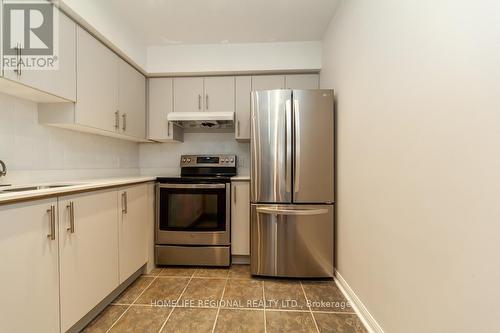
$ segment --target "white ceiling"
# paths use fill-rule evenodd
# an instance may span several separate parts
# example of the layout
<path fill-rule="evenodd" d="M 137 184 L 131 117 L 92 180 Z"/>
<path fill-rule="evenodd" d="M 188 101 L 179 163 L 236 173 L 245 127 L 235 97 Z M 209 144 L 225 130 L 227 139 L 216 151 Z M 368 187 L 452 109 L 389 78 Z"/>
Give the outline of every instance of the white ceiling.
<path fill-rule="evenodd" d="M 178 44 L 237 43 L 270 42 L 304 41 L 321 40 L 329 22 L 333 15 L 339 0 L 140 0 L 106 0 L 99 2 L 100 6 L 117 16 L 134 32 L 135 38 L 140 37 L 145 46 L 154 46 Z"/>

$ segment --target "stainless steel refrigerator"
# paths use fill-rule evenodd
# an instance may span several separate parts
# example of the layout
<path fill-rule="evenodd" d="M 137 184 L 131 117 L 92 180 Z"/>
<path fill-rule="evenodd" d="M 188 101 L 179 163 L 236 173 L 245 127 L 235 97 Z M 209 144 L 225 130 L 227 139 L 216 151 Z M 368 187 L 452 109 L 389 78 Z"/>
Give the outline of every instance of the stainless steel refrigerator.
<path fill-rule="evenodd" d="M 251 127 L 251 272 L 255 275 L 289 277 L 333 277 L 334 239 L 334 107 L 332 90 L 267 90 L 252 92 Z"/>

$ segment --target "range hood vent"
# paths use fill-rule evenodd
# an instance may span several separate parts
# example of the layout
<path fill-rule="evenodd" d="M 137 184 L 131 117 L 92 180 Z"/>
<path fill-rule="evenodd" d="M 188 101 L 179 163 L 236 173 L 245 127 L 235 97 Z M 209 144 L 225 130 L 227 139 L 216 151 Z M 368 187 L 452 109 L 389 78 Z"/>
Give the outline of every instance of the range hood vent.
<path fill-rule="evenodd" d="M 167 121 L 173 122 L 186 129 L 229 129 L 234 128 L 234 112 L 172 112 L 167 115 Z"/>

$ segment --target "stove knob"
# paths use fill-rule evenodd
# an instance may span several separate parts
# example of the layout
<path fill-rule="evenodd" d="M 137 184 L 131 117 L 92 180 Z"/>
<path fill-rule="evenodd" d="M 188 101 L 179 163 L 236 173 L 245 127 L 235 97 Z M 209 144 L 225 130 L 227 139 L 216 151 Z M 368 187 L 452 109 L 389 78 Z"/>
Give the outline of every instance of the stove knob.
<path fill-rule="evenodd" d="M 182 162 L 185 163 L 186 161 L 185 157 L 184 159 L 183 157 Z"/>
<path fill-rule="evenodd" d="M 230 161 L 232 164 L 234 162 L 234 158 L 231 158 Z"/>
<path fill-rule="evenodd" d="M 226 163 L 230 161 L 229 160 L 227 157 L 225 160 Z"/>
<path fill-rule="evenodd" d="M 187 162 L 190 163 L 191 162 L 191 158 L 187 158 Z"/>

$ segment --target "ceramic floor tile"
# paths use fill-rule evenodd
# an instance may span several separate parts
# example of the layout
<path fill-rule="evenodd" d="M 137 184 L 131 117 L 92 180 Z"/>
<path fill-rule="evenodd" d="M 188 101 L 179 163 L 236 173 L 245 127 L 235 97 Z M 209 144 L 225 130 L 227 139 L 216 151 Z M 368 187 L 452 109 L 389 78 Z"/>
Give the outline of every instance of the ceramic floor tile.
<path fill-rule="evenodd" d="M 161 333 L 208 333 L 212 332 L 213 325 L 217 314 L 217 309 L 195 308 L 175 308 L 173 312 L 170 316 L 166 324 Z"/>
<path fill-rule="evenodd" d="M 303 282 L 303 287 L 307 298 L 313 311 L 340 312 L 347 312 L 352 313 L 354 312 L 348 301 L 347 301 L 338 287 L 333 281 L 310 281 L 308 282 Z"/>
<path fill-rule="evenodd" d="M 232 265 L 229 270 L 229 278 L 246 279 L 251 279 L 252 277 L 251 273 L 250 272 L 250 265 L 241 265 L 237 264 L 239 265 Z"/>
<path fill-rule="evenodd" d="M 164 267 L 159 276 L 176 276 L 191 277 L 196 270 L 196 268 L 194 267 Z"/>
<path fill-rule="evenodd" d="M 222 306 L 228 308 L 263 308 L 264 305 L 263 300 L 263 282 L 258 280 L 242 279 L 231 279 L 227 282 L 224 294 Z"/>
<path fill-rule="evenodd" d="M 368 333 L 359 319 L 356 315 L 350 314 L 336 314 L 314 313 L 314 316 L 319 329 L 321 333 Z"/>
<path fill-rule="evenodd" d="M 218 302 L 220 299 L 227 279 L 217 279 L 215 278 L 211 279 L 193 278 L 190 282 L 181 299 L 182 306 L 195 307 L 199 306 L 206 307 L 218 307 Z"/>
<path fill-rule="evenodd" d="M 208 268 L 198 268 L 195 273 L 193 277 L 210 277 L 227 278 L 229 272 L 229 268 L 210 268 L 206 267 Z"/>
<path fill-rule="evenodd" d="M 286 332 L 301 333 L 317 333 L 317 331 L 311 312 L 306 312 L 266 311 L 266 329 L 268 333 Z"/>
<path fill-rule="evenodd" d="M 154 277 L 141 276 L 135 281 L 123 292 L 113 301 L 113 303 L 126 304 L 131 304 L 149 284 L 153 281 Z"/>
<path fill-rule="evenodd" d="M 264 284 L 266 307 L 292 310 L 307 310 L 307 304 L 300 282 L 295 281 L 275 280 L 265 280 Z"/>
<path fill-rule="evenodd" d="M 129 306 L 123 305 L 111 305 L 106 308 L 91 322 L 85 327 L 82 333 L 105 333 L 112 325 L 123 313 Z"/>
<path fill-rule="evenodd" d="M 163 278 L 157 278 L 144 292 L 136 302 L 138 304 L 146 304 L 150 305 L 153 304 L 157 305 L 159 301 L 165 305 L 169 305 L 169 302 L 176 301 L 181 294 L 187 284 L 189 280 L 188 278 L 175 278 L 165 277 Z"/>
<path fill-rule="evenodd" d="M 164 307 L 136 306 L 131 306 L 111 329 L 109 333 L 157 333 L 167 318 L 172 309 Z"/>
<path fill-rule="evenodd" d="M 151 272 L 143 274 L 143 276 L 153 276 L 153 277 L 158 275 L 162 270 L 162 269 L 158 267 L 159 268 L 155 268 L 151 270 Z"/>
<path fill-rule="evenodd" d="M 245 310 L 225 309 L 221 309 L 218 315 L 214 333 L 231 333 L 235 332 L 242 333 L 258 333 L 265 332 L 264 321 L 264 311 L 258 310 Z"/>

